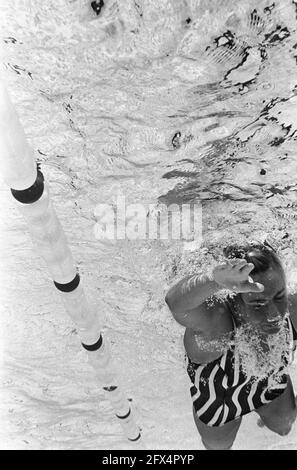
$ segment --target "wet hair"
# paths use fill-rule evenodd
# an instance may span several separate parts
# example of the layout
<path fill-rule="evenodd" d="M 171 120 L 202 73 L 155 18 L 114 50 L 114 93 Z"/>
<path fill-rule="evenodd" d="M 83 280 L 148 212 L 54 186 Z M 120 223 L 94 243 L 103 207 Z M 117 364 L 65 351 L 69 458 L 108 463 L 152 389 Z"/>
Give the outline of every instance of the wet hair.
<path fill-rule="evenodd" d="M 275 250 L 266 242 L 262 243 L 253 243 L 245 245 L 238 245 L 236 244 L 227 246 L 223 250 L 224 255 L 228 259 L 238 258 L 245 259 L 249 263 L 254 263 L 254 268 L 250 274 L 256 274 L 261 273 L 267 271 L 268 268 L 272 266 L 282 267 L 281 262 Z"/>

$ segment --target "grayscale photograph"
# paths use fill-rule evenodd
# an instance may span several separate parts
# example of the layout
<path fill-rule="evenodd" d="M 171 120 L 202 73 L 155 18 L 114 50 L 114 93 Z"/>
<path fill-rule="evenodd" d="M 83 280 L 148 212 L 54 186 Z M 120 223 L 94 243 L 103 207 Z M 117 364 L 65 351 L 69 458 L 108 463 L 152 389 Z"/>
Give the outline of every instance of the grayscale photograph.
<path fill-rule="evenodd" d="M 133 466 L 140 464 L 198 465 L 205 450 L 270 451 L 297 450 L 297 364 L 294 355 L 297 343 L 297 0 L 0 0 L 0 450 L 97 451 L 97 464 Z"/>

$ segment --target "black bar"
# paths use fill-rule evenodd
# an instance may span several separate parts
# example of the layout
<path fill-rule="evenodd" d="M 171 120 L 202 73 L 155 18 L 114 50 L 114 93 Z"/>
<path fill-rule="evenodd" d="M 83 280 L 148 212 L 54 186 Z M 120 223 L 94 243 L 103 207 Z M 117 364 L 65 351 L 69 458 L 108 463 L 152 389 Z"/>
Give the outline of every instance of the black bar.
<path fill-rule="evenodd" d="M 123 416 L 120 416 L 116 414 L 116 417 L 120 419 L 125 419 L 130 415 L 131 411 L 130 407 L 129 410 L 127 414 Z"/>
<path fill-rule="evenodd" d="M 104 390 L 110 392 L 111 392 L 117 389 L 119 387 L 115 386 L 112 386 L 108 387 L 103 387 Z"/>
<path fill-rule="evenodd" d="M 14 198 L 18 201 L 24 204 L 30 204 L 36 202 L 42 196 L 44 189 L 44 177 L 40 169 L 38 167 L 37 170 L 37 176 L 35 181 L 33 185 L 28 188 L 24 190 L 18 190 L 11 188 L 11 192 Z"/>
<path fill-rule="evenodd" d="M 37 446 L 32 443 L 26 445 L 27 449 L 22 449 L 17 452 L 14 450 L 2 450 L 2 457 L 7 459 L 11 465 L 13 463 L 19 463 L 18 468 L 23 468 L 25 463 L 29 463 L 30 469 L 38 468 L 38 470 L 44 465 L 45 461 L 53 465 L 60 465 L 65 462 L 65 467 L 73 464 L 80 467 L 93 466 L 103 469 L 110 466 L 114 468 L 127 469 L 150 468 L 157 465 L 160 468 L 176 468 L 177 465 L 187 469 L 191 465 L 195 469 L 203 467 L 208 468 L 213 464 L 214 468 L 218 468 L 225 463 L 228 468 L 236 466 L 241 467 L 243 460 L 252 468 L 257 460 L 264 467 L 274 463 L 280 466 L 280 468 L 294 456 L 291 450 L 277 450 L 275 449 L 271 452 L 264 450 L 247 450 L 219 451 L 221 452 L 200 450 L 195 449 L 191 450 L 174 450 L 164 449 L 152 450 L 120 449 L 122 438 L 119 438 L 119 446 L 118 450 L 99 450 L 103 443 L 98 438 L 98 445 L 99 449 L 85 450 L 75 450 L 75 441 L 72 450 L 63 450 L 63 444 L 59 445 L 59 450 L 52 450 L 49 442 L 46 449 L 40 449 L 41 445 Z M 202 446 L 197 437 L 197 447 Z M 104 440 L 104 435 L 100 438 Z M 35 445 L 39 449 L 34 449 Z M 180 446 L 184 445 L 181 441 Z M 53 446 L 57 447 L 56 442 Z"/>
<path fill-rule="evenodd" d="M 134 439 L 128 438 L 129 441 L 134 442 L 138 441 L 141 437 L 141 436 L 140 432 L 139 435 Z"/>
<path fill-rule="evenodd" d="M 82 342 L 82 346 L 87 350 L 90 351 L 94 351 L 98 350 L 102 346 L 103 340 L 102 336 L 101 334 L 97 342 L 91 345 L 87 345 L 83 343 Z"/>
<path fill-rule="evenodd" d="M 71 292 L 75 290 L 78 286 L 80 281 L 80 277 L 79 274 L 76 274 L 75 278 L 71 281 L 68 283 L 62 284 L 58 283 L 55 281 L 53 281 L 57 289 L 63 292 Z"/>

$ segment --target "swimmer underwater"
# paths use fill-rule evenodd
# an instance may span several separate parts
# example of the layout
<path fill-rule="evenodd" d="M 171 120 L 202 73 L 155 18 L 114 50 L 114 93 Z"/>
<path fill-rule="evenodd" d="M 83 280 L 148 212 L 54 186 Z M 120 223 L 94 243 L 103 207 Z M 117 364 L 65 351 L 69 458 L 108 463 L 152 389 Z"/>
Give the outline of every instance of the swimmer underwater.
<path fill-rule="evenodd" d="M 258 243 L 244 246 L 235 245 L 229 246 L 223 250 L 227 262 L 215 266 L 211 276 L 190 275 L 181 280 L 168 291 L 165 300 L 176 321 L 186 328 L 184 342 L 188 363 L 187 370 L 190 378 L 194 420 L 205 448 L 209 450 L 231 449 L 240 426 L 243 415 L 255 411 L 260 417 L 261 423 L 274 432 L 282 436 L 288 434 L 296 418 L 297 410 L 296 400 L 291 380 L 285 368 L 292 362 L 297 338 L 297 294 L 288 297 L 285 274 L 280 259 L 270 245 Z M 221 342 L 221 346 L 211 347 L 213 341 L 220 345 L 220 339 L 228 337 L 232 339 L 237 331 L 252 330 L 265 359 L 271 353 L 269 345 L 274 336 L 285 330 L 286 340 L 281 345 L 280 362 L 273 366 L 267 375 L 256 377 L 245 372 L 240 359 L 240 344 Z M 228 289 L 231 293 L 224 296 L 217 295 L 223 289 Z M 268 381 L 273 376 L 278 376 L 277 381 Z"/>

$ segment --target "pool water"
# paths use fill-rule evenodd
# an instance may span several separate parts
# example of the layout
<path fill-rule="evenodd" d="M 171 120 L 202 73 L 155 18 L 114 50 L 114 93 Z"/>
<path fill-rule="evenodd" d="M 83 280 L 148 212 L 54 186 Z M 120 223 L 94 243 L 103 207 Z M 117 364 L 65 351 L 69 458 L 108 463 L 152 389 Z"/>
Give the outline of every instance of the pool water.
<path fill-rule="evenodd" d="M 222 247 L 233 240 L 266 239 L 278 249 L 286 269 L 290 292 L 296 291 L 297 257 L 296 190 L 297 87 L 297 1 L 166 0 L 107 0 L 97 16 L 87 0 L 1 0 L 1 78 L 6 84 L 42 170 L 50 186 L 51 196 L 72 248 L 89 299 L 96 305 L 118 367 L 120 384 L 133 401 L 136 418 L 143 430 L 143 445 L 151 449 L 196 449 L 202 447 L 192 419 L 188 379 L 185 372 L 182 338 L 183 330 L 172 318 L 164 302 L 164 293 L 179 277 L 192 272 L 207 271 L 220 259 Z M 26 225 L 15 207 L 7 187 L 1 183 L 1 322 L 2 326 L 1 449 L 130 449 L 88 365 L 74 326 L 66 315 L 43 262 L 34 251 Z M 170 204 L 202 204 L 202 245 L 198 247 L 184 240 L 139 239 L 99 240 L 94 235 L 98 204 L 116 204 L 119 197 L 125 197 L 126 204 L 154 205 L 156 210 Z M 256 426 L 256 417 L 252 414 L 245 419 L 233 449 L 297 449 L 294 432 L 283 438 Z M 293 364 L 291 374 L 297 388 L 297 370 Z"/>

